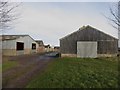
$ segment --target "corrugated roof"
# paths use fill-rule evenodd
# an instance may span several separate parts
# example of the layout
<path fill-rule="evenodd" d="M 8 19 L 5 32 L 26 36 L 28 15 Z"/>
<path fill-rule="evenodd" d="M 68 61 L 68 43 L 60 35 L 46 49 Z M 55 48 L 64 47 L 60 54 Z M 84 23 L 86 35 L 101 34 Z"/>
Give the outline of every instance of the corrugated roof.
<path fill-rule="evenodd" d="M 61 40 L 75 33 L 79 32 L 79 30 L 86 30 L 86 28 L 93 28 L 95 30 L 100 31 L 100 32 L 105 34 L 113 38 L 118 40 L 118 39 L 114 37 L 103 32 L 97 29 L 92 27 L 93 26 L 88 25 L 86 26 L 82 26 L 84 27 L 78 28 L 80 29 L 76 31 L 70 34 L 69 34 L 66 36 L 60 39 Z"/>
<path fill-rule="evenodd" d="M 7 40 L 13 40 L 17 39 L 21 37 L 30 36 L 28 35 L 0 35 L 0 40 L 4 41 Z"/>

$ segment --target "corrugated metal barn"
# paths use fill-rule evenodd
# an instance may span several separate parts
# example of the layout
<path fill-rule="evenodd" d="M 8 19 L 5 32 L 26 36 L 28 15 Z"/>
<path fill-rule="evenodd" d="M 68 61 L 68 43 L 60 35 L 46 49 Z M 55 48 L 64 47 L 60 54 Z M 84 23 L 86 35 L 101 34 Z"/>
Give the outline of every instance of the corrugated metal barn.
<path fill-rule="evenodd" d="M 115 38 L 109 35 L 104 33 L 104 32 L 98 30 L 88 25 L 89 26 L 84 26 L 77 31 L 72 33 L 73 34 L 70 34 L 60 39 L 60 47 L 61 55 L 63 56 L 80 57 L 93 57 L 93 58 L 101 56 L 106 56 L 108 57 L 117 55 L 118 49 L 118 39 Z"/>
<path fill-rule="evenodd" d="M 3 35 L 1 36 L 0 36 L 2 40 L 1 39 L 2 45 L 2 54 L 5 55 L 10 56 L 14 56 L 18 55 L 27 54 L 35 53 L 38 51 L 36 50 L 38 46 L 37 42 L 35 42 L 33 38 L 32 38 L 28 35 Z"/>

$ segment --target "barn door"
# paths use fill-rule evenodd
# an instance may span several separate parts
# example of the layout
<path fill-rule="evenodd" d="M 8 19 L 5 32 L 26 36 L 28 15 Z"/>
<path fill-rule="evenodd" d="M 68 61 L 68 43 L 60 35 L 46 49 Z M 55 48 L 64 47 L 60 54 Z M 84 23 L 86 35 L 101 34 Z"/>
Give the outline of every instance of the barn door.
<path fill-rule="evenodd" d="M 97 56 L 97 42 L 89 42 L 83 41 L 85 42 L 77 42 L 77 57 L 85 58 L 89 57 L 92 58 L 96 58 Z"/>

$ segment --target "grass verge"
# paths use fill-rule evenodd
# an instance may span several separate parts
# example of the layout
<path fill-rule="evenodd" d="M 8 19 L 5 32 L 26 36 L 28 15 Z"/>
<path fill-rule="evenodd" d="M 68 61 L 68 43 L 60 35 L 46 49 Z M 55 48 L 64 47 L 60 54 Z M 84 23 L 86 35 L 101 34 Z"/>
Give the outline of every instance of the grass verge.
<path fill-rule="evenodd" d="M 7 70 L 17 66 L 18 65 L 17 61 L 13 60 L 15 61 L 9 60 L 5 60 L 4 62 L 3 60 L 2 66 L 2 70 L 3 72 Z"/>
<path fill-rule="evenodd" d="M 118 60 L 115 58 L 100 58 L 94 59 L 88 58 L 84 59 L 78 58 L 57 58 L 56 61 L 52 63 L 44 73 L 40 74 L 29 83 L 28 84 L 26 87 L 27 88 L 117 88 L 118 86 Z"/>

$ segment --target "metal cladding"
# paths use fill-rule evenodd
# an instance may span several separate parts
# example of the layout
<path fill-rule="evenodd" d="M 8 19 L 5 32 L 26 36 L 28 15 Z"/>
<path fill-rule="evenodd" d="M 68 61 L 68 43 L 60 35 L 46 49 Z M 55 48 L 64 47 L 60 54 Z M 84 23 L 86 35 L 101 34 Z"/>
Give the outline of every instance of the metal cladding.
<path fill-rule="evenodd" d="M 84 26 L 84 28 L 80 28 L 78 31 L 74 32 L 73 33 L 66 36 L 60 39 L 60 50 L 62 54 L 77 54 L 77 42 L 81 42 L 86 41 L 86 42 L 93 41 L 97 42 L 97 54 L 116 54 L 118 50 L 118 39 L 115 38 L 109 35 L 104 33 L 104 32 L 98 30 L 90 26 Z"/>

